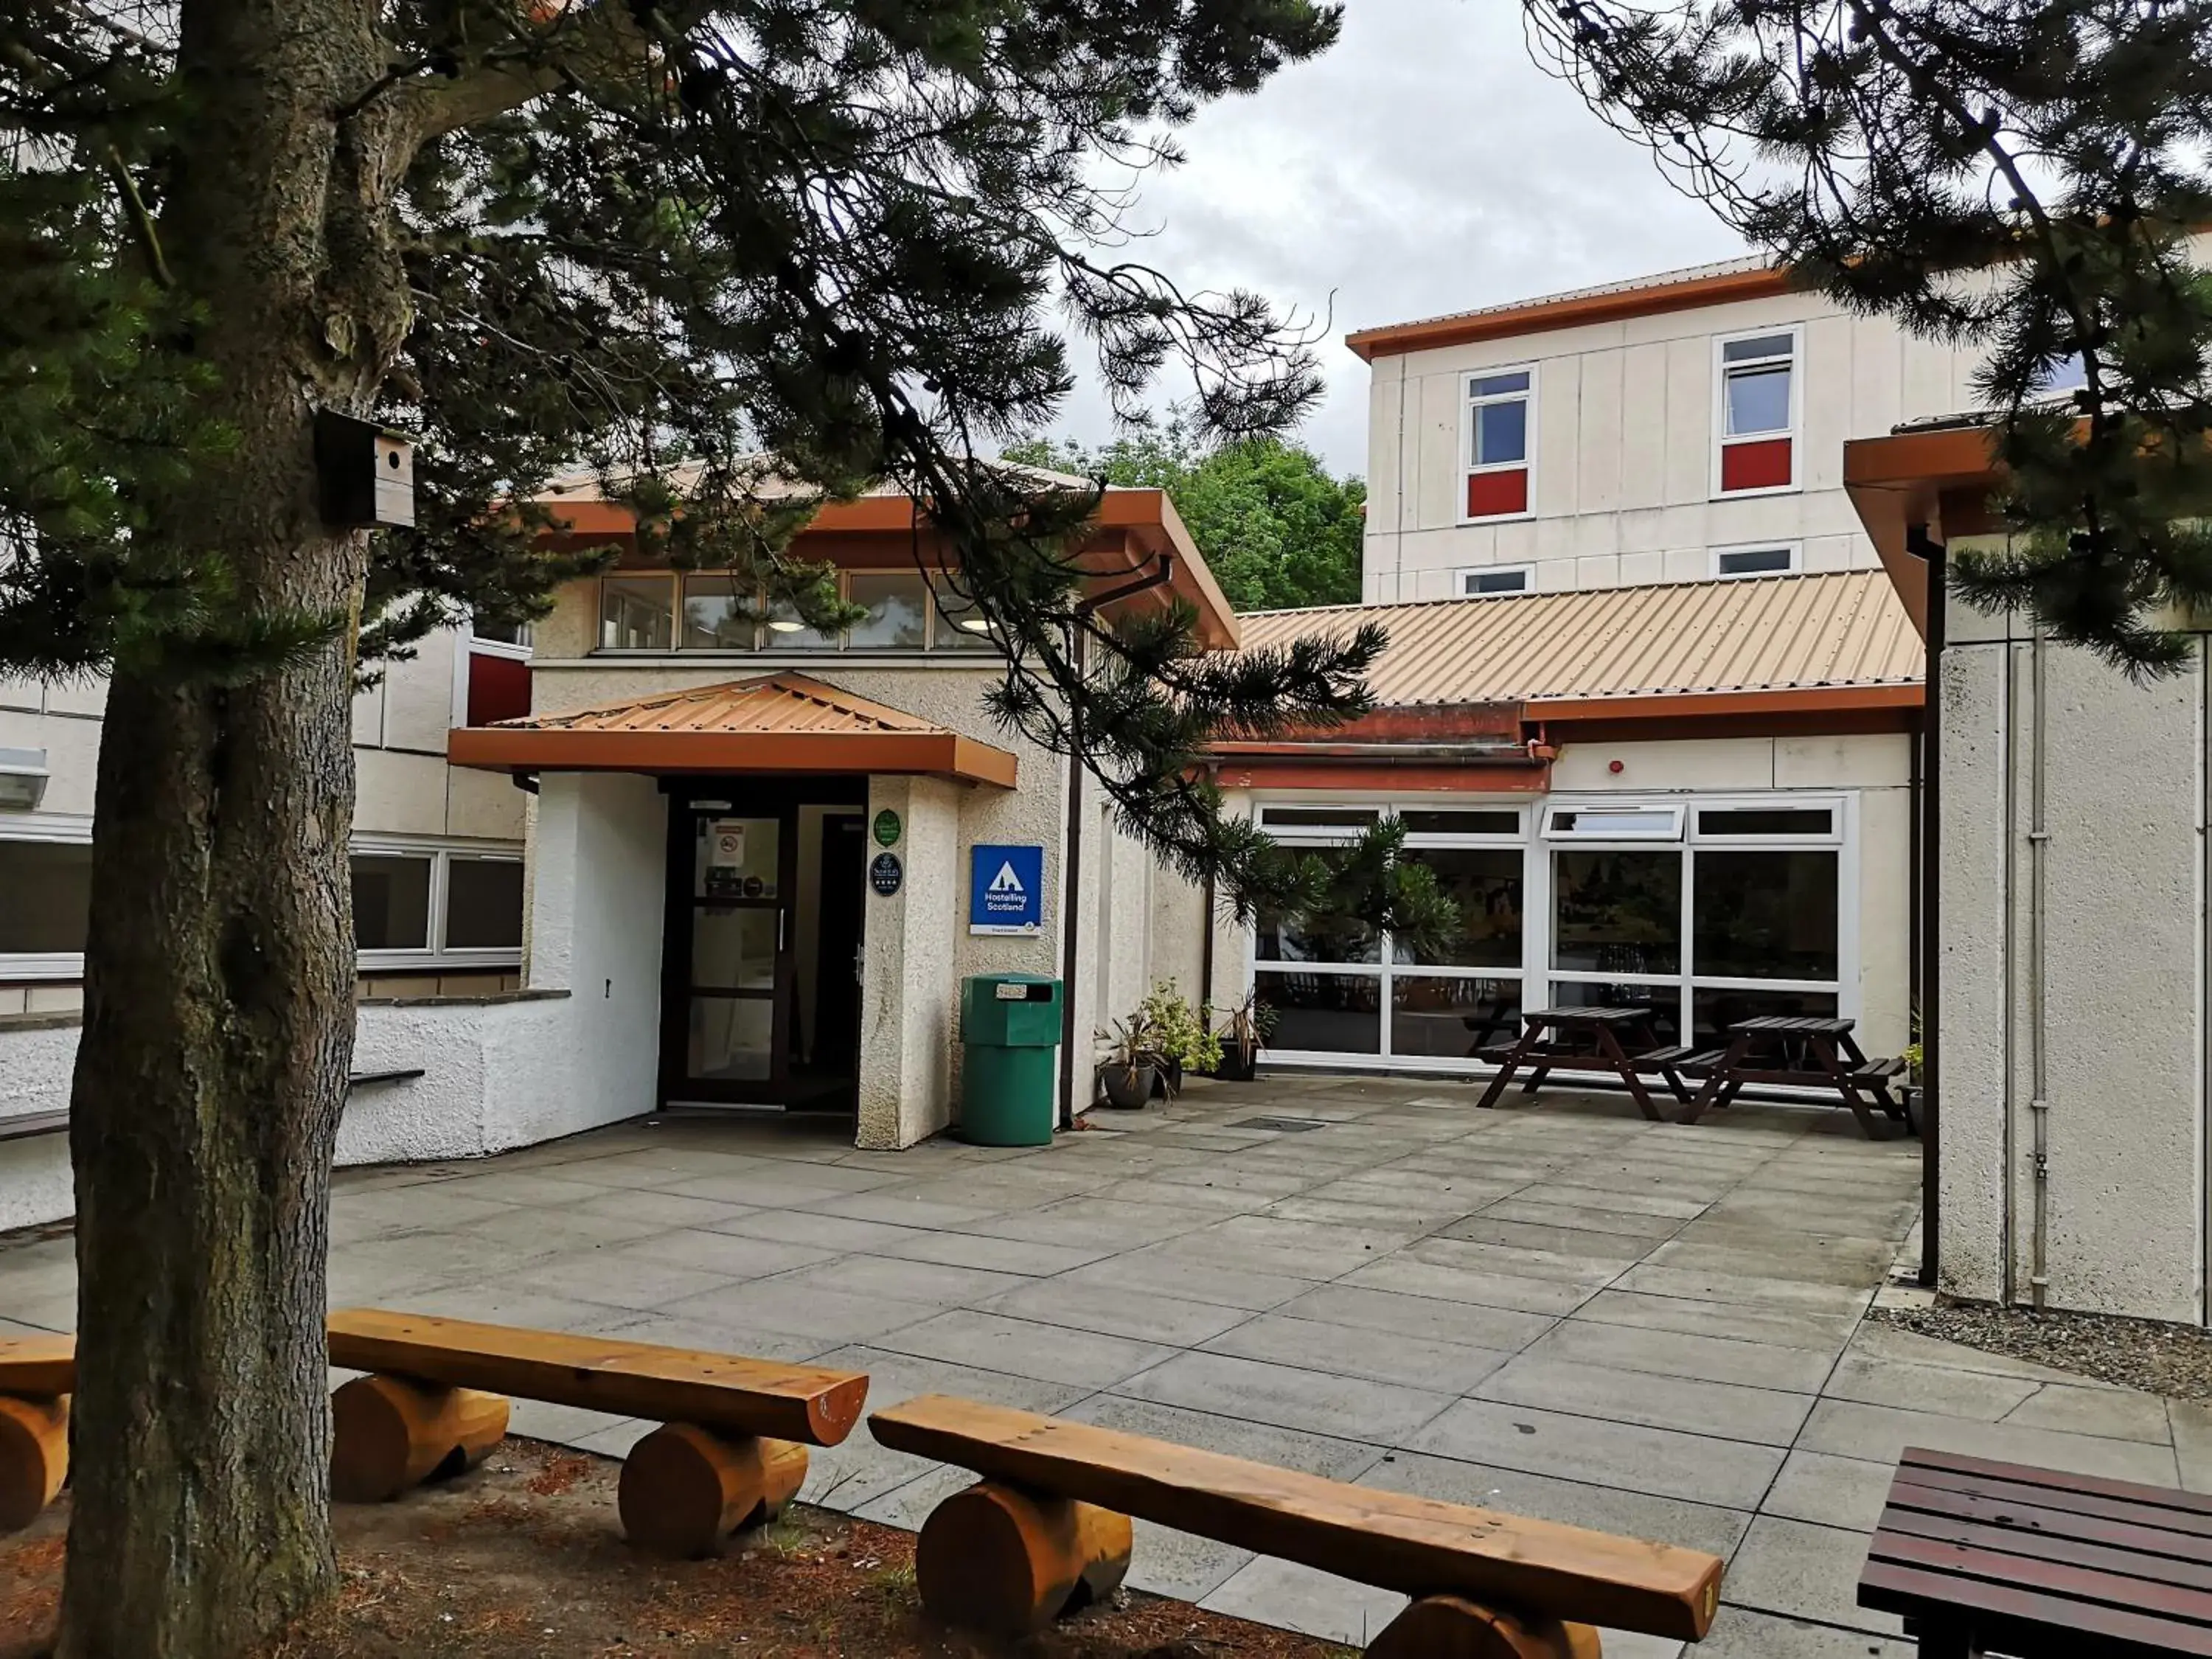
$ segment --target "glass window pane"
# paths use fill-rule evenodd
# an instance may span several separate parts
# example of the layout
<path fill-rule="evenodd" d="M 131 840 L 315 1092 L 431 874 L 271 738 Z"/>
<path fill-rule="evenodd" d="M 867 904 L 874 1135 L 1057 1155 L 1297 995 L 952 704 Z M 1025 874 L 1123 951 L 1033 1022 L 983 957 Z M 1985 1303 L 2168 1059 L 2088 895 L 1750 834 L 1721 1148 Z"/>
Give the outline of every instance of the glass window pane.
<path fill-rule="evenodd" d="M 772 1069 L 775 1001 L 773 998 L 693 997 L 690 1001 L 687 1049 L 688 1077 L 702 1080 L 757 1081 L 768 1078 Z"/>
<path fill-rule="evenodd" d="M 1619 974 L 1660 974 L 1680 971 L 1681 854 L 1671 850 L 1562 851 L 1554 854 L 1555 938 L 1553 960 L 1557 967 Z"/>
<path fill-rule="evenodd" d="M 741 589 L 733 579 L 724 576 L 690 576 L 684 580 L 684 647 L 693 649 L 749 650 L 755 648 L 758 626 L 750 584 Z"/>
<path fill-rule="evenodd" d="M 1394 961 L 1430 965 L 1517 967 L 1522 961 L 1524 852 L 1519 848 L 1407 848 L 1402 861 L 1432 870 L 1441 891 L 1454 902 L 1461 918 L 1453 938 L 1421 945 L 1394 939 Z"/>
<path fill-rule="evenodd" d="M 351 860 L 351 881 L 356 948 L 362 951 L 428 949 L 428 917 L 433 860 L 429 856 L 356 854 Z"/>
<path fill-rule="evenodd" d="M 0 953 L 73 954 L 84 951 L 89 901 L 91 856 L 90 845 L 27 842 L 0 842 Z"/>
<path fill-rule="evenodd" d="M 1413 976 L 1394 975 L 1392 988 L 1391 1043 L 1394 1054 L 1467 1058 L 1484 1045 L 1513 1040 L 1521 1034 L 1522 996 L 1518 978 L 1472 979 Z"/>
<path fill-rule="evenodd" d="M 1718 574 L 1727 576 L 1788 573 L 1795 567 L 1795 554 L 1788 548 L 1724 551 L 1717 556 L 1716 568 Z"/>
<path fill-rule="evenodd" d="M 1526 567 L 1462 572 L 1462 595 L 1525 592 L 1528 588 L 1529 574 Z"/>
<path fill-rule="evenodd" d="M 1380 981 L 1378 977 L 1304 973 L 1263 973 L 1255 979 L 1261 1003 L 1275 1012 L 1276 1021 L 1267 1043 L 1271 1049 L 1373 1054 L 1381 1052 Z"/>
<path fill-rule="evenodd" d="M 1475 437 L 1474 461 L 1476 465 L 1500 465 L 1524 461 L 1527 454 L 1527 402 L 1520 398 L 1477 406 L 1474 419 Z"/>
<path fill-rule="evenodd" d="M 1723 347 L 1723 362 L 1730 363 L 1745 362 L 1780 356 L 1784 358 L 1794 352 L 1794 338 L 1790 334 L 1783 333 L 1729 342 Z"/>
<path fill-rule="evenodd" d="M 939 651 L 992 651 L 997 648 L 981 613 L 945 578 L 933 580 L 935 613 L 932 621 L 931 648 Z"/>
<path fill-rule="evenodd" d="M 790 602 L 778 599 L 769 605 L 762 639 L 762 648 L 773 651 L 815 651 L 837 648 L 840 642 L 838 635 L 823 633 L 807 625 Z"/>
<path fill-rule="evenodd" d="M 1344 807 L 1302 808 L 1267 807 L 1261 808 L 1261 823 L 1269 829 L 1299 828 L 1325 828 L 1358 830 L 1376 823 L 1379 816 L 1379 810 Z"/>
<path fill-rule="evenodd" d="M 1832 981 L 1838 977 L 1838 854 L 1832 850 L 1701 851 L 1697 855 L 1693 969 L 1699 976 Z"/>
<path fill-rule="evenodd" d="M 1531 377 L 1528 371 L 1476 377 L 1469 381 L 1469 397 L 1475 398 L 1526 392 L 1530 389 Z"/>
<path fill-rule="evenodd" d="M 675 584 L 672 576 L 609 576 L 602 580 L 601 648 L 667 650 L 672 644 Z"/>
<path fill-rule="evenodd" d="M 690 984 L 697 989 L 774 991 L 775 981 L 779 912 L 775 907 L 699 906 L 694 915 Z"/>
<path fill-rule="evenodd" d="M 1727 430 L 1729 436 L 1788 431 L 1790 424 L 1791 367 L 1785 364 L 1765 368 L 1731 371 L 1727 380 Z"/>
<path fill-rule="evenodd" d="M 1680 1042 L 1680 997 L 1678 987 L 1626 983 L 1553 981 L 1550 997 L 1554 1006 L 1638 1008 L 1648 1012 L 1651 1021 L 1643 1032 L 1615 1031 L 1624 1048 L 1633 1054 L 1646 1040 L 1661 1046 L 1674 1046 Z"/>
<path fill-rule="evenodd" d="M 1551 815 L 1546 834 L 1554 838 L 1679 840 L 1680 830 L 1680 809 L 1668 808 L 1642 811 L 1630 809 L 1556 810 Z"/>
<path fill-rule="evenodd" d="M 449 860 L 446 931 L 447 949 L 519 949 L 522 942 L 524 867 L 520 861 L 456 857 Z"/>
<path fill-rule="evenodd" d="M 1829 807 L 1810 808 L 1755 808 L 1700 809 L 1697 818 L 1700 836 L 1826 836 L 1833 834 L 1833 809 Z"/>
<path fill-rule="evenodd" d="M 699 817 L 695 820 L 694 898 L 775 899 L 780 872 L 780 821 L 776 818 Z"/>
<path fill-rule="evenodd" d="M 1261 920 L 1255 926 L 1255 959 L 1261 962 L 1373 963 L 1380 961 L 1379 936 L 1364 924 L 1347 917 L 1324 918 L 1286 917 Z"/>
<path fill-rule="evenodd" d="M 1702 1048 L 1722 1047 L 1727 1041 L 1729 1026 L 1741 1020 L 1775 1016 L 1805 1016 L 1832 1018 L 1838 1014 L 1838 996 L 1832 993 L 1731 989 L 1693 987 L 1692 1005 L 1693 1030 L 1690 1042 Z"/>
<path fill-rule="evenodd" d="M 925 644 L 929 600 L 926 581 L 919 571 L 890 573 L 859 573 L 849 577 L 849 595 L 853 604 L 868 606 L 870 617 L 852 627 L 847 638 L 850 649 L 921 649 Z"/>
<path fill-rule="evenodd" d="M 1518 836 L 1521 827 L 1520 813 L 1514 810 L 1449 810 L 1407 809 L 1399 816 L 1410 834 L 1502 835 Z"/>

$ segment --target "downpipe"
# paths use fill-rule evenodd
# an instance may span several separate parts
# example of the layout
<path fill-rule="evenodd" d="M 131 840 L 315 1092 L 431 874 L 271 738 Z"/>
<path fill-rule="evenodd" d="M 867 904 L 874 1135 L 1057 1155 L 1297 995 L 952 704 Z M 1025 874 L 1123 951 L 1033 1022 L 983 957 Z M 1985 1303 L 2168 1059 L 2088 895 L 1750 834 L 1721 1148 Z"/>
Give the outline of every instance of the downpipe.
<path fill-rule="evenodd" d="M 2031 1302 L 2036 1313 L 2046 1312 L 2048 1275 L 2050 1109 L 2047 1072 L 2046 964 L 2046 872 L 2049 833 L 2046 813 L 2047 727 L 2046 642 L 2039 623 L 2032 641 L 2031 821 L 2027 839 L 2030 866 L 2029 1038 L 2030 1042 L 2033 1197 Z"/>

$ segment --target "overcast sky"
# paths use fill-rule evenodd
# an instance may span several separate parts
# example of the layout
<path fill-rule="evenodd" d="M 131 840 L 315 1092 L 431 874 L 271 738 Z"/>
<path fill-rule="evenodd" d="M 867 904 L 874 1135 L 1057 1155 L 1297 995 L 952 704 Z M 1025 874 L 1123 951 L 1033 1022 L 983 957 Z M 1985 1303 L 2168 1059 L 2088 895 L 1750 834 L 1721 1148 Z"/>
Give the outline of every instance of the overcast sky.
<path fill-rule="evenodd" d="M 1134 222 L 1158 233 L 1137 252 L 1190 288 L 1243 285 L 1328 319 L 1328 398 L 1299 434 L 1339 471 L 1365 473 L 1367 367 L 1340 343 L 1344 332 L 1735 256 L 1745 250 L 1705 209 L 1680 197 L 1656 174 L 1641 149 L 1615 135 L 1527 55 L 1516 0 L 1349 0 L 1340 42 L 1318 59 L 1281 73 L 1255 96 L 1209 107 L 1182 136 L 1187 166 L 1146 179 Z M 1102 400 L 1086 391 L 1070 404 L 1065 431 L 1089 443 L 1111 435 Z"/>

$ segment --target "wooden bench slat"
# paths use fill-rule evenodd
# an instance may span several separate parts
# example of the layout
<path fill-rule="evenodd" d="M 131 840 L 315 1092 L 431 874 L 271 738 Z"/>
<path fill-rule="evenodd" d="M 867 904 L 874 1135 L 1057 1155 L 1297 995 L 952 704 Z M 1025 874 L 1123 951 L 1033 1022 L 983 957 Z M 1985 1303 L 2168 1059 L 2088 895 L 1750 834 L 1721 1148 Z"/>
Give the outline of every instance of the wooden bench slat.
<path fill-rule="evenodd" d="M 1939 1490 L 1984 1494 L 1996 1499 L 2014 1502 L 2026 1508 L 2039 1508 L 2140 1524 L 2146 1523 L 2204 1537 L 2212 1537 L 2212 1517 L 2179 1509 L 2149 1510 L 2139 1500 L 1996 1481 L 1988 1478 L 1931 1468 L 1919 1468 L 1899 1477 L 1917 1486 Z"/>
<path fill-rule="evenodd" d="M 2132 1608 L 2177 1625 L 2202 1629 L 2212 1638 L 2212 1595 L 2181 1587 L 2043 1560 L 2026 1560 L 2015 1555 L 1936 1540 L 1907 1536 L 1885 1531 L 1875 1534 L 1869 1550 L 1869 1564 L 1877 1561 L 1936 1571 L 1961 1583 L 1978 1582 L 2021 1586 L 2074 1606 Z"/>
<path fill-rule="evenodd" d="M 825 1446 L 842 1443 L 859 1419 L 869 1383 L 866 1375 L 644 1344 L 368 1309 L 333 1311 L 329 1319 L 331 1358 L 333 1364 L 591 1409 Z"/>
<path fill-rule="evenodd" d="M 2103 1545 L 2212 1569 L 2212 1539 L 2203 1530 L 2174 1529 L 2141 1520 L 2140 1510 L 2113 1515 L 2040 1504 L 2014 1494 L 1980 1490 L 1956 1490 L 1899 1481 L 1892 1488 L 1881 1524 L 1887 1526 L 1893 1513 L 1910 1513 L 1977 1523 L 2026 1526 L 2049 1536 Z M 2119 1509 L 2113 1500 L 2094 1500 Z"/>
<path fill-rule="evenodd" d="M 2212 1566 L 2118 1545 L 2075 1539 L 2046 1532 L 2015 1511 L 2012 1526 L 1893 1508 L 1883 1513 L 1881 1531 L 1887 1537 L 1909 1536 L 2020 1559 L 2014 1576 L 2030 1578 L 2036 1571 L 2035 1563 L 2048 1562 L 2212 1594 Z"/>
<path fill-rule="evenodd" d="M 0 1340 L 0 1394 L 33 1398 L 57 1396 L 75 1392 L 75 1338 L 69 1335 L 58 1334 Z"/>
<path fill-rule="evenodd" d="M 1715 1613 L 1722 1562 L 1711 1554 L 1352 1485 L 1103 1428 L 944 1396 L 924 1396 L 871 1415 L 870 1428 L 879 1444 L 974 1471 L 982 1477 L 1075 1499 L 1411 1595 L 1456 1594 L 1522 1611 L 1680 1639 L 1703 1637 Z"/>
<path fill-rule="evenodd" d="M 1948 1475 L 1980 1476 L 2051 1493 L 2083 1494 L 2212 1517 L 2212 1495 L 1935 1450 L 1909 1446 L 1900 1455 L 1899 1479 L 1905 1478 L 1908 1471 L 1937 1471 Z"/>
<path fill-rule="evenodd" d="M 2102 1659 L 2171 1659 L 2173 1655 L 2212 1656 L 2212 1632 L 2195 1626 L 1891 1562 L 1869 1560 L 1860 1580 L 1857 1601 L 1864 1607 L 1917 1619 L 1942 1619 L 1948 1612 L 1967 1612 L 1977 1615 L 1973 1626 L 1986 1645 L 2033 1659 L 2047 1655 L 2075 1659 L 2093 1650 Z M 2099 1638 L 2102 1644 L 2091 1650 L 2082 1643 L 2082 1637 Z"/>

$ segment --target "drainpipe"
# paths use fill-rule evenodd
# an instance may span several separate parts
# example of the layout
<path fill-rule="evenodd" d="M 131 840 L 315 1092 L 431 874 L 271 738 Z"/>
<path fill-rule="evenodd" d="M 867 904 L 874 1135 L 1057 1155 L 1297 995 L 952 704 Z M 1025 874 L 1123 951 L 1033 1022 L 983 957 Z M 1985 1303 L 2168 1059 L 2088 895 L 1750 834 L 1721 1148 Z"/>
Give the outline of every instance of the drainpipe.
<path fill-rule="evenodd" d="M 2031 643 L 2033 670 L 2031 820 L 2028 839 L 2030 883 L 2029 1041 L 2030 1044 L 2033 1179 L 2032 1306 L 2038 1314 L 2045 1311 L 2048 1285 L 2049 1109 L 2047 1066 L 2045 883 L 2049 834 L 2046 813 L 2046 642 L 2039 620 Z"/>
<path fill-rule="evenodd" d="M 1908 549 L 1926 564 L 1925 692 L 1921 742 L 1918 864 L 1920 914 L 1918 925 L 1920 1039 L 1922 1048 L 1923 1243 L 1919 1284 L 1931 1289 L 1937 1284 L 1940 1262 L 1941 1160 L 1939 1058 L 1942 969 L 1941 929 L 1941 669 L 1948 629 L 1945 595 L 1946 545 L 1931 539 L 1923 524 L 1908 532 Z"/>
<path fill-rule="evenodd" d="M 1079 1020 L 1073 988 L 1079 953 L 1079 889 L 1083 823 L 1084 744 L 1079 700 L 1071 699 L 1069 714 L 1069 781 L 1064 841 L 1062 995 L 1059 1127 L 1072 1130 L 1075 1122 L 1078 1066 L 1075 1060 Z M 1172 582 L 1174 556 L 1162 554 L 1156 570 L 1077 604 L 1075 623 L 1071 624 L 1070 664 L 1079 684 L 1086 673 L 1087 632 L 1080 624 L 1102 606 Z"/>
<path fill-rule="evenodd" d="M 1217 896 L 1215 872 L 1209 866 L 1202 881 L 1200 960 L 1198 994 L 1202 1031 L 1211 1032 L 1211 1000 L 1215 960 L 1215 927 L 1214 917 Z M 1209 763 L 1205 769 L 1209 784 L 1218 784 L 1218 763 Z"/>

